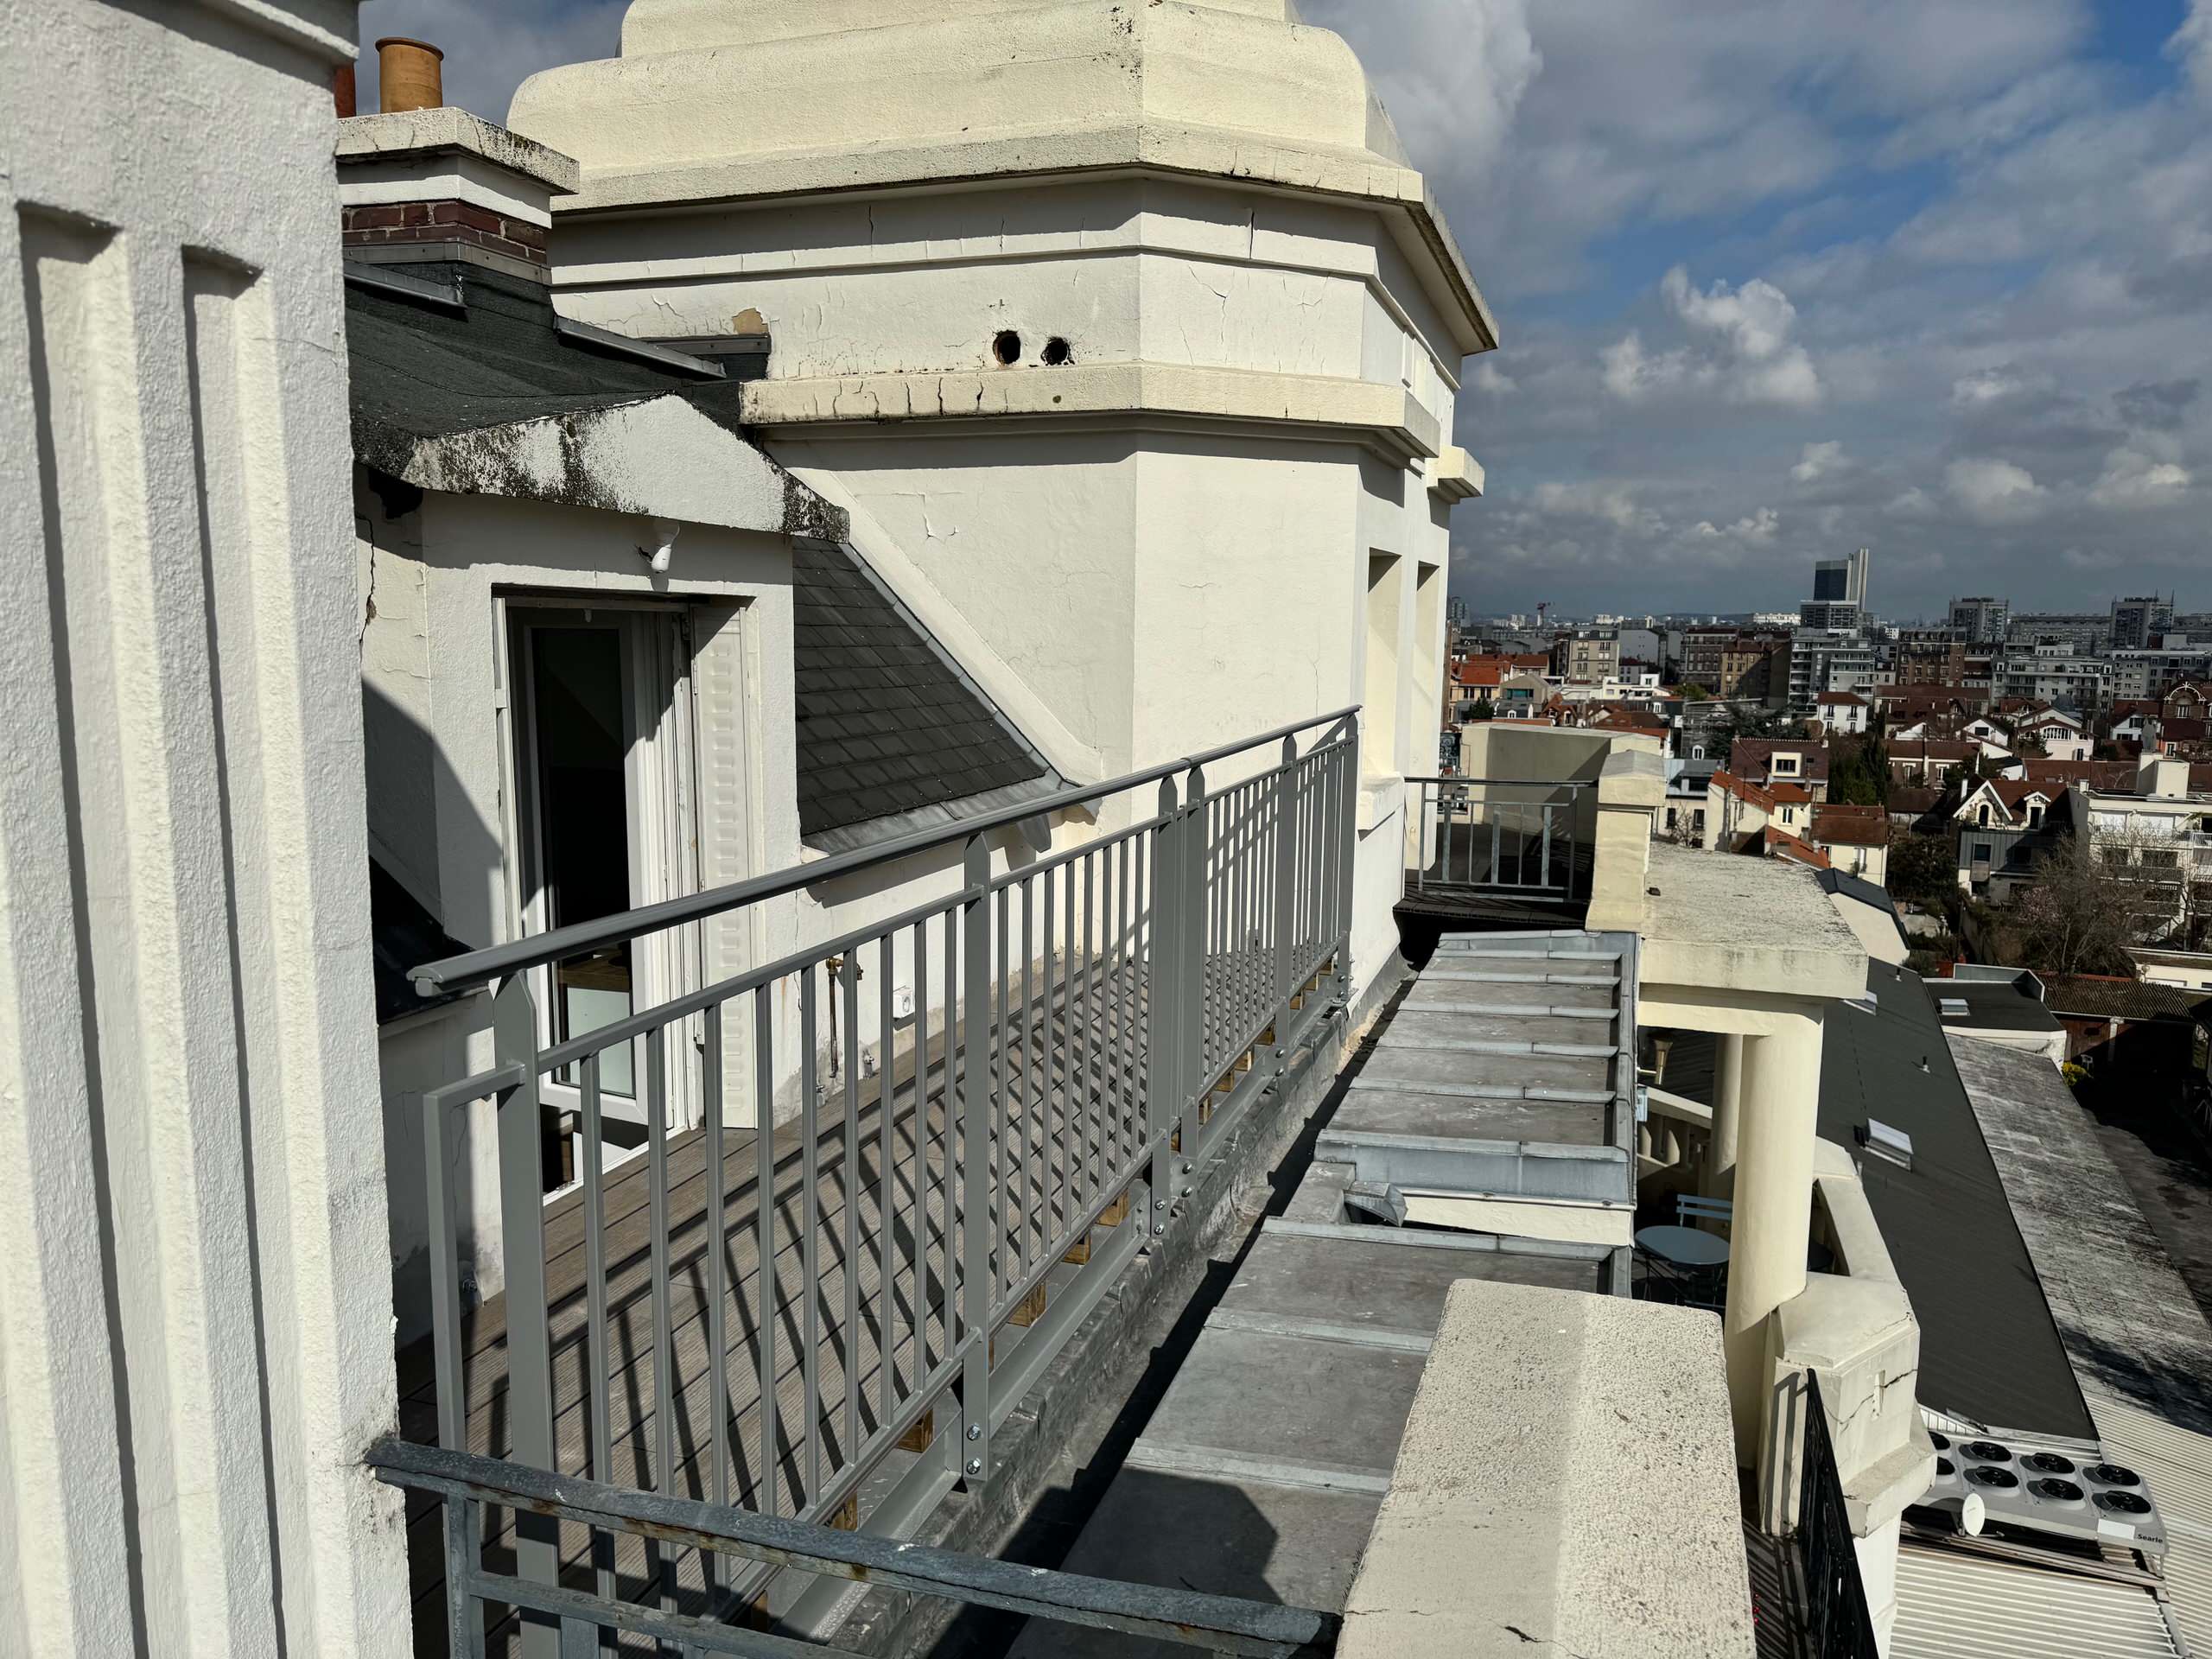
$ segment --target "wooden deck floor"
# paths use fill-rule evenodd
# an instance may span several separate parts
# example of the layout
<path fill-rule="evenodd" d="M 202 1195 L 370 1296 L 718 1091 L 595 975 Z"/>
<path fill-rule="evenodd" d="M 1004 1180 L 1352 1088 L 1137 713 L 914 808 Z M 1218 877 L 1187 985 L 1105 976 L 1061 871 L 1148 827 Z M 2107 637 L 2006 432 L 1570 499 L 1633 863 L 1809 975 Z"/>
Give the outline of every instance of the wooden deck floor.
<path fill-rule="evenodd" d="M 918 1088 L 910 1056 L 895 1059 L 887 1125 L 879 1077 L 861 1081 L 850 1167 L 842 1083 L 822 1111 L 811 1159 L 796 1122 L 773 1132 L 774 1291 L 763 1302 L 756 1133 L 723 1132 L 722 1353 L 709 1353 L 710 1177 L 704 1133 L 687 1130 L 668 1140 L 668 1286 L 672 1455 L 661 1476 L 650 1160 L 640 1153 L 607 1174 L 603 1211 L 609 1389 L 607 1461 L 596 1469 L 590 1443 L 588 1274 L 582 1192 L 573 1190 L 547 1205 L 544 1230 L 558 1469 L 692 1497 L 715 1497 L 711 1373 L 717 1357 L 728 1389 L 727 1500 L 760 1509 L 768 1496 L 759 1373 L 764 1313 L 773 1333 L 777 1408 L 774 1510 L 791 1515 L 823 1488 L 855 1448 L 915 1404 L 914 1389 L 947 1351 L 946 1217 L 960 1220 L 947 1173 L 959 1167 L 958 1135 L 948 1133 L 946 1059 L 941 1038 L 931 1045 Z M 1089 1236 L 1082 1218 L 1115 1197 L 1141 1142 L 1146 1091 L 1141 963 L 1126 959 L 1119 971 L 1007 1019 L 990 1150 L 995 1275 L 1001 1291 Z M 509 1455 L 505 1299 L 494 1295 L 465 1316 L 462 1344 L 467 1450 L 490 1456 Z M 442 1535 L 435 1501 L 411 1494 L 407 1520 L 418 1654 L 444 1650 Z M 1209 963 L 1210 1052 L 1239 1041 L 1268 962 L 1240 956 Z M 413 1440 L 437 1438 L 432 1350 L 426 1338 L 398 1354 L 402 1433 Z M 624 1539 L 613 1561 L 619 1593 L 637 1598 L 664 1569 L 637 1539 Z M 582 1588 L 593 1583 L 593 1541 L 573 1527 L 561 1539 L 564 1577 Z M 683 1611 L 703 1611 L 709 1592 L 696 1554 L 670 1563 Z M 512 1570 L 512 1516 L 487 1522 L 486 1564 Z M 806 1306 L 808 1241 L 818 1258 L 814 1306 Z M 846 1323 L 847 1275 L 855 1279 L 856 1318 Z"/>

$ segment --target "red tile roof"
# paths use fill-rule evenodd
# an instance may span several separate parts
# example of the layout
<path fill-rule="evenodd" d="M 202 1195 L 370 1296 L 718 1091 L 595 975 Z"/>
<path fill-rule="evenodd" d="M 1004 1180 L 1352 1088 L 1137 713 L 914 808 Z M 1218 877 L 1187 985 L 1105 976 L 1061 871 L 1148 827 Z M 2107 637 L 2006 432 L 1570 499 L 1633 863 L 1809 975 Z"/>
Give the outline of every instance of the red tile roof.
<path fill-rule="evenodd" d="M 1815 810 L 1808 839 L 1815 843 L 1866 846 L 1886 845 L 1891 831 L 1888 810 L 1879 805 L 1824 805 Z"/>
<path fill-rule="evenodd" d="M 1764 811 L 1772 812 L 1776 804 L 1774 796 L 1765 789 L 1738 778 L 1726 769 L 1719 769 L 1712 774 L 1707 788 L 1733 795 Z"/>
<path fill-rule="evenodd" d="M 1832 867 L 1832 861 L 1827 854 L 1796 836 L 1770 825 L 1764 831 L 1765 846 L 1770 854 L 1803 863 L 1815 868 L 1825 869 Z"/>

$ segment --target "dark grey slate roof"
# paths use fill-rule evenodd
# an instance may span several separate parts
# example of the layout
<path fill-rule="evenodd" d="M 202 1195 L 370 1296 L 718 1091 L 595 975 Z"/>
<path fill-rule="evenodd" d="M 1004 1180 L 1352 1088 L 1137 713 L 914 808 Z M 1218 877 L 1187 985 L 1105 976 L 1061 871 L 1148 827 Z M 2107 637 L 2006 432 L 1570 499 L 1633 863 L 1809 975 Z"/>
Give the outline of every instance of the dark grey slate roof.
<path fill-rule="evenodd" d="M 471 265 L 429 264 L 404 267 L 404 276 L 417 281 L 460 283 L 466 306 L 460 311 L 348 283 L 346 298 L 351 406 L 356 459 L 396 475 L 419 440 L 566 413 L 583 413 L 676 392 L 731 429 L 738 429 L 742 380 L 734 370 L 724 379 L 706 379 L 556 333 L 553 308 L 543 286 Z"/>
<path fill-rule="evenodd" d="M 1960 1015 L 1941 1014 L 1946 1028 L 1969 1033 L 1977 1028 L 1997 1031 L 2058 1033 L 2063 1027 L 2039 1001 L 2012 982 L 1967 980 L 1937 979 L 1927 982 L 1929 995 L 1937 999 L 1940 1014 L 1942 1000 L 1955 999 L 1967 1004 L 1967 1012 Z"/>
<path fill-rule="evenodd" d="M 881 585 L 852 548 L 794 538 L 794 599 L 798 803 L 803 838 L 839 849 L 948 821 L 957 805 L 996 806 L 1053 792 L 1064 782 L 910 612 Z M 734 431 L 740 430 L 741 379 L 709 379 L 560 334 L 542 286 L 474 267 L 434 264 L 406 267 L 410 279 L 461 283 L 462 310 L 349 283 L 346 297 L 355 457 L 368 467 L 396 474 L 420 440 L 677 394 Z"/>
<path fill-rule="evenodd" d="M 1064 782 L 849 547 L 800 541 L 796 544 L 794 617 L 799 807 L 802 837 L 820 843 L 858 825 L 891 818 L 901 831 L 949 818 L 949 804 L 983 796 L 996 803 L 1050 794 Z"/>
<path fill-rule="evenodd" d="M 1831 868 L 1815 872 L 1816 880 L 1824 891 L 1852 899 L 1873 907 L 1897 921 L 1898 915 L 1891 896 L 1885 889 L 1862 878 Z"/>
<path fill-rule="evenodd" d="M 1866 1196 L 1921 1326 L 1921 1373 L 1915 1390 L 1924 1406 L 1987 1426 L 2088 1440 L 2096 1435 L 2043 1287 L 1931 1000 L 1931 989 L 1910 971 L 1870 961 L 1867 978 L 1875 1011 L 1834 1006 L 1826 1019 L 1818 1131 L 1823 1138 L 1857 1150 L 1857 1134 L 1871 1116 L 1912 1137 L 1911 1169 L 1859 1153 Z M 2047 1059 L 2021 1056 L 2052 1074 Z"/>

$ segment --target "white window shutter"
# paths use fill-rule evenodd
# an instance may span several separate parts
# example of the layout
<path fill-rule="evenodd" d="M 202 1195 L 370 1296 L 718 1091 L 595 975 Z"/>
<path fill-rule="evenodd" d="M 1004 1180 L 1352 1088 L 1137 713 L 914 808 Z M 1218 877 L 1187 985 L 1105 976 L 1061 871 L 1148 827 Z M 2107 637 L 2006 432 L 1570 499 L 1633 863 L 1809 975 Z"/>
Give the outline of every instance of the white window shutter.
<path fill-rule="evenodd" d="M 741 607 L 736 606 L 702 606 L 694 610 L 692 677 L 697 772 L 696 810 L 699 880 L 702 891 L 727 885 L 754 874 L 747 734 L 747 691 Z M 724 1122 L 732 1128 L 756 1123 L 753 1101 L 753 999 L 749 994 L 722 1004 Z M 755 961 L 753 918 L 742 908 L 701 923 L 703 971 L 709 985 L 742 971 Z"/>

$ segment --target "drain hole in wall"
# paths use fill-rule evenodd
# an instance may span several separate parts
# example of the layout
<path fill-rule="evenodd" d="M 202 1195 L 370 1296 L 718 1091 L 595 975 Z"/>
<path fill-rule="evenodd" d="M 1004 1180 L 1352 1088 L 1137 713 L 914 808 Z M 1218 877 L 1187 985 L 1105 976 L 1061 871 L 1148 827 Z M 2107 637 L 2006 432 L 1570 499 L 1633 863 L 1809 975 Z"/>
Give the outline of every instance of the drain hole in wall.
<path fill-rule="evenodd" d="M 1071 349 L 1067 341 L 1063 337 L 1050 338 L 1042 350 L 1041 361 L 1047 365 L 1058 366 L 1066 364 L 1071 359 Z"/>
<path fill-rule="evenodd" d="M 1011 330 L 1003 330 L 995 335 L 992 341 L 992 352 L 996 361 L 1002 365 L 1010 365 L 1019 361 L 1022 353 L 1022 343 L 1019 334 Z"/>

